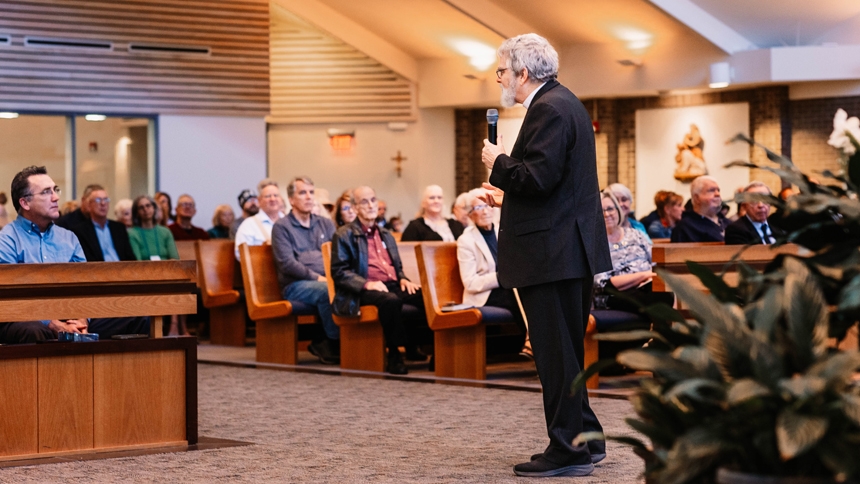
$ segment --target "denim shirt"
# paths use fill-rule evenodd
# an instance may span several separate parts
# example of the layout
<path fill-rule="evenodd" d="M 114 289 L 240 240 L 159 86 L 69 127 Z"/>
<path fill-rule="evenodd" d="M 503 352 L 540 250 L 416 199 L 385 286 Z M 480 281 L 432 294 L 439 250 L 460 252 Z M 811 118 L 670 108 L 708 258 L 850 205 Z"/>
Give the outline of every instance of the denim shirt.
<path fill-rule="evenodd" d="M 37 225 L 19 215 L 15 221 L 5 226 L 0 232 L 0 263 L 47 263 L 82 262 L 86 261 L 82 248 L 76 236 L 73 232 L 52 224 L 42 233 Z"/>

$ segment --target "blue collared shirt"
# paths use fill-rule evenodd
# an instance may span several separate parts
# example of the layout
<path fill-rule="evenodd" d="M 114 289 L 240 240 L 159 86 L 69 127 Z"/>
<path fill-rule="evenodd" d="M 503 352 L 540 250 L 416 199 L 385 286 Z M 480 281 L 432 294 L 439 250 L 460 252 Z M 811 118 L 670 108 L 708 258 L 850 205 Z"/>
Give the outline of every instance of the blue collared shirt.
<path fill-rule="evenodd" d="M 105 223 L 104 227 L 93 221 L 93 223 L 97 237 L 103 256 L 104 261 L 109 262 L 115 262 L 120 260 L 113 243 L 108 222 Z"/>
<path fill-rule="evenodd" d="M 43 234 L 37 225 L 19 215 L 15 221 L 6 225 L 0 232 L 0 263 L 43 263 L 82 262 L 86 261 L 82 248 L 75 234 L 61 227 L 51 224 Z"/>

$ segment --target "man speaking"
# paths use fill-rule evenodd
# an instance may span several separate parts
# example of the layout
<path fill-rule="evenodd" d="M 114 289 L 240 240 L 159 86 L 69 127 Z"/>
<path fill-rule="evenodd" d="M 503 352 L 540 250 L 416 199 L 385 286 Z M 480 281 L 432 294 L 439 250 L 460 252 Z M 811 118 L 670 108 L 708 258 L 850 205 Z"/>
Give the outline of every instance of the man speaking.
<path fill-rule="evenodd" d="M 505 108 L 520 103 L 528 110 L 510 155 L 506 154 L 501 140 L 497 146 L 484 139 L 482 161 L 491 171 L 489 183 L 498 189 L 487 196 L 487 203 L 498 206 L 502 201 L 500 190 L 504 192 L 498 243 L 499 281 L 504 288 L 517 288 L 527 317 L 537 371 L 543 388 L 543 402 L 550 443 L 543 453 L 532 456 L 532 461 L 516 465 L 513 472 L 521 476 L 584 476 L 594 471 L 593 463 L 605 458 L 605 442 L 595 442 L 573 447 L 573 439 L 582 431 L 603 431 L 583 389 L 571 397 L 571 383 L 584 365 L 584 331 L 588 320 L 594 274 L 612 269 L 599 196 L 593 128 L 588 113 L 577 97 L 557 81 L 558 54 L 547 40 L 535 34 L 525 34 L 506 40 L 498 50 L 499 66 L 496 72 L 502 90 L 501 103 Z"/>

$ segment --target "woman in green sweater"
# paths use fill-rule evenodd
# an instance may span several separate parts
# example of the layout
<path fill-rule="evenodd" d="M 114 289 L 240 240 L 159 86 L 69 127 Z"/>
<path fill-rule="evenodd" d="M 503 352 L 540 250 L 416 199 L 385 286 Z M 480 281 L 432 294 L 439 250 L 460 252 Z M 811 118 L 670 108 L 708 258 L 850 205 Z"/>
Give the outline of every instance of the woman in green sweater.
<path fill-rule="evenodd" d="M 128 229 L 128 233 L 132 248 L 138 260 L 158 260 L 179 259 L 178 254 L 172 234 L 166 227 L 156 224 L 155 217 L 156 206 L 153 198 L 143 194 L 134 200 L 132 208 L 132 221 L 134 226 Z"/>
<path fill-rule="evenodd" d="M 154 198 L 144 195 L 136 198 L 132 206 L 132 215 L 133 227 L 127 229 L 132 248 L 138 260 L 160 260 L 179 259 L 173 236 L 169 229 L 156 223 L 155 217 L 156 207 Z M 168 335 L 188 334 L 186 326 L 186 315 L 172 315 Z"/>

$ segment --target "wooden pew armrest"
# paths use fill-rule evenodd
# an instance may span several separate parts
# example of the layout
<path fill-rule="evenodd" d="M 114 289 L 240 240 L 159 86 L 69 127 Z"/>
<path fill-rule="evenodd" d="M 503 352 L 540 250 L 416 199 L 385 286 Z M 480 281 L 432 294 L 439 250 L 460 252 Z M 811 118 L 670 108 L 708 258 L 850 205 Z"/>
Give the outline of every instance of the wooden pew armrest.
<path fill-rule="evenodd" d="M 482 317 L 480 310 L 473 308 L 460 311 L 446 312 L 442 312 L 434 308 L 434 315 L 431 321 L 429 321 L 429 327 L 434 331 L 479 325 L 482 321 Z"/>
<path fill-rule="evenodd" d="M 361 315 L 358 317 L 352 317 L 333 315 L 333 319 L 338 326 L 366 324 L 373 324 L 371 323 L 379 324 L 378 319 L 378 310 L 376 306 L 369 305 L 360 307 Z"/>
<path fill-rule="evenodd" d="M 234 304 L 239 300 L 240 296 L 239 292 L 234 290 L 228 290 L 219 292 L 211 293 L 207 291 L 203 291 L 201 295 L 202 295 L 204 306 L 207 308 L 219 307 Z"/>
<path fill-rule="evenodd" d="M 249 315 L 253 320 L 270 319 L 290 316 L 292 313 L 292 305 L 289 301 L 283 300 L 253 306 L 249 306 Z"/>

